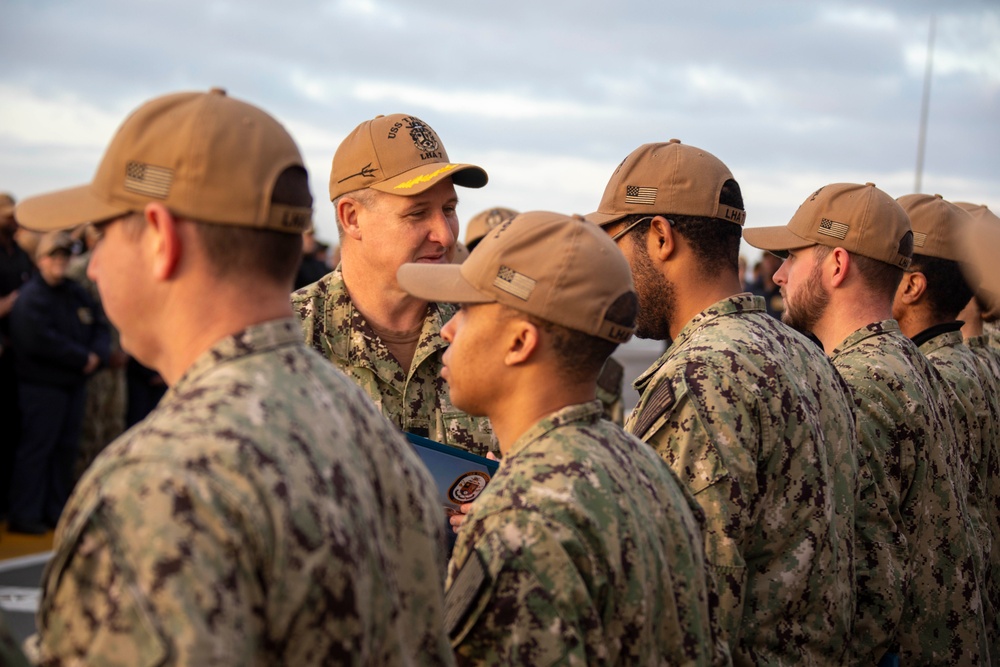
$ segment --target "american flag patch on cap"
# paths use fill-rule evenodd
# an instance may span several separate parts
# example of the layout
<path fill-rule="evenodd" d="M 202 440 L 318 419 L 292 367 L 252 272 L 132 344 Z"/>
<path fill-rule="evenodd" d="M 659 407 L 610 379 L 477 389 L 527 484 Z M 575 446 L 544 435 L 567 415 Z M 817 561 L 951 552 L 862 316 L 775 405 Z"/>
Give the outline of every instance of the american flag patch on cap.
<path fill-rule="evenodd" d="M 927 234 L 920 232 L 913 232 L 913 242 L 915 247 L 924 247 L 926 243 Z"/>
<path fill-rule="evenodd" d="M 172 183 L 173 170 L 133 161 L 127 163 L 124 188 L 128 191 L 160 199 L 166 199 Z"/>
<path fill-rule="evenodd" d="M 625 202 L 628 203 L 652 205 L 655 201 L 657 188 L 651 187 L 630 186 L 630 185 L 626 187 L 626 193 Z"/>
<path fill-rule="evenodd" d="M 843 223 L 838 222 L 823 218 L 818 229 L 818 233 L 843 240 L 846 236 L 849 230 L 849 226 Z"/>
<path fill-rule="evenodd" d="M 496 287 L 526 302 L 535 287 L 536 281 L 506 266 L 501 265 L 493 284 Z"/>

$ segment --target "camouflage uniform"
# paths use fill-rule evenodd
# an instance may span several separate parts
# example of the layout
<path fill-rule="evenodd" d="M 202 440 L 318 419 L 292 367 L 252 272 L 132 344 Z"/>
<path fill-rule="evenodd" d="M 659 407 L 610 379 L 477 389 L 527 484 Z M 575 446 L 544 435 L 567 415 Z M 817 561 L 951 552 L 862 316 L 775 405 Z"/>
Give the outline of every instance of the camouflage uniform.
<path fill-rule="evenodd" d="M 292 294 L 292 305 L 301 319 L 306 343 L 317 350 L 360 386 L 386 417 L 401 429 L 484 456 L 489 451 L 497 452 L 488 418 L 469 416 L 452 405 L 445 381 L 441 378 L 442 356 L 447 344 L 440 336 L 441 327 L 454 315 L 455 307 L 449 304 L 430 304 L 411 367 L 406 373 L 353 304 L 339 267 L 319 281 Z"/>
<path fill-rule="evenodd" d="M 946 381 L 953 392 L 952 416 L 959 442 L 961 489 L 966 499 L 970 519 L 975 530 L 973 544 L 981 593 L 985 593 L 987 572 L 984 566 L 989 560 L 994 532 L 989 524 L 986 485 L 990 472 L 995 466 L 996 444 L 1000 439 L 996 397 L 992 394 L 991 378 L 982 375 L 982 367 L 974 352 L 964 344 L 960 328 L 961 322 L 942 326 L 949 330 L 939 333 L 937 328 L 913 338 L 921 351 Z M 984 618 L 992 618 L 992 609 L 989 599 L 984 595 Z"/>
<path fill-rule="evenodd" d="M 620 426 L 624 425 L 624 413 L 623 390 L 624 368 L 615 358 L 609 356 L 598 378 L 597 385 L 597 397 L 602 403 L 604 417 Z"/>
<path fill-rule="evenodd" d="M 124 368 L 101 367 L 87 378 L 87 394 L 74 477 L 78 480 L 100 452 L 125 430 L 126 394 Z M 91 252 L 71 258 L 67 274 L 83 286 L 100 307 L 100 295 L 96 285 L 86 274 Z M 118 330 L 109 324 L 112 356 L 121 349 Z"/>
<path fill-rule="evenodd" d="M 854 499 L 857 488 L 856 442 L 847 390 L 818 346 L 767 314 L 761 297 L 744 294 L 724 299 L 691 319 L 661 358 L 634 382 L 641 397 L 625 428 L 653 446 L 694 494 L 707 516 L 706 557 L 713 565 L 719 588 L 722 622 L 736 664 L 838 664 L 850 636 L 854 611 Z"/>
<path fill-rule="evenodd" d="M 984 607 L 989 615 L 985 615 L 990 637 L 990 654 L 994 661 L 1000 662 L 1000 434 L 991 443 L 991 448 L 985 454 L 986 464 L 984 480 L 985 503 L 983 508 L 984 520 L 991 531 L 992 545 L 987 561 L 984 587 L 987 601 Z M 966 343 L 975 356 L 986 392 L 989 397 L 996 427 L 1000 432 L 1000 356 L 995 348 L 990 347 L 990 342 L 985 335 L 968 339 Z"/>
<path fill-rule="evenodd" d="M 870 324 L 847 337 L 830 356 L 833 362 L 855 394 L 861 455 L 874 475 L 874 485 L 862 492 L 862 505 L 871 494 L 882 495 L 896 528 L 891 548 L 901 561 L 903 604 L 879 603 L 877 580 L 869 587 L 859 583 L 859 613 L 855 635 L 877 660 L 886 649 L 899 652 L 902 664 L 967 665 L 988 664 L 980 592 L 976 577 L 967 508 L 958 490 L 959 471 L 955 431 L 950 422 L 948 386 L 911 341 L 902 335 L 894 319 Z"/>
<path fill-rule="evenodd" d="M 104 451 L 81 481 L 57 529 L 54 554 L 45 573 L 38 619 L 43 661 L 53 664 L 124 665 L 174 665 L 449 664 L 453 661 L 442 626 L 444 565 L 440 511 L 431 479 L 403 438 L 339 372 L 302 344 L 299 323 L 291 318 L 254 326 L 221 341 L 198 358 L 150 415 Z"/>
<path fill-rule="evenodd" d="M 446 598 L 446 624 L 460 664 L 499 665 L 550 665 L 725 664 L 729 659 L 709 610 L 713 587 L 703 559 L 699 509 L 655 453 L 601 417 L 602 406 L 596 401 L 562 408 L 534 425 L 514 443 L 497 472 L 466 518 L 450 562 Z"/>

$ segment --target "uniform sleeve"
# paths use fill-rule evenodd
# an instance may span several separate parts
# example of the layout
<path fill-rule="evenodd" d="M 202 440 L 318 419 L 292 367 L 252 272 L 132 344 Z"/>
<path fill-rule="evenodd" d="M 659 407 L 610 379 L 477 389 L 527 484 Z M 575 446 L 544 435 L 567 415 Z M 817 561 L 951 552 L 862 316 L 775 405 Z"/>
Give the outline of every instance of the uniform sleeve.
<path fill-rule="evenodd" d="M 176 665 L 251 664 L 262 640 L 258 634 L 263 595 L 248 556 L 255 542 L 241 529 L 225 491 L 176 470 L 165 470 L 147 465 L 114 470 L 102 480 L 100 498 L 85 515 L 76 516 L 72 507 L 68 508 L 71 518 L 57 539 L 57 552 L 48 571 L 38 618 L 42 664 L 130 665 L 134 667 L 163 664 L 166 659 Z"/>
<path fill-rule="evenodd" d="M 557 664 L 586 665 L 588 656 L 585 651 L 585 631 L 599 623 L 599 615 L 585 585 L 564 545 L 566 529 L 536 514 L 513 509 L 491 515 L 463 529 L 454 553 L 446 594 L 446 626 L 459 664 L 527 664 L 541 666 Z M 475 535 L 474 544 L 470 544 L 469 535 Z"/>
<path fill-rule="evenodd" d="M 757 493 L 755 456 L 760 438 L 757 420 L 753 413 L 757 403 L 751 398 L 734 398 L 728 379 L 717 376 L 704 366 L 689 363 L 683 379 L 672 379 L 674 400 L 659 426 L 647 432 L 644 438 L 669 465 L 694 496 L 705 513 L 705 556 L 715 574 L 719 595 L 719 621 L 732 646 L 738 644 L 747 580 L 747 564 L 743 549 L 746 535 L 757 523 L 755 498 Z"/>

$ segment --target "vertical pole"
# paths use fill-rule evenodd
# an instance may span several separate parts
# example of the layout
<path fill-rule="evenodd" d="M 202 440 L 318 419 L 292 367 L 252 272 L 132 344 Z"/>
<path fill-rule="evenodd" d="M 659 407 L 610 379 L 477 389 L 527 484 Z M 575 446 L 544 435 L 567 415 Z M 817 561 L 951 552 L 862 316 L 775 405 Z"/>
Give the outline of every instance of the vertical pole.
<path fill-rule="evenodd" d="M 919 129 L 915 183 L 914 192 L 919 194 L 922 190 L 922 179 L 925 155 L 925 149 L 926 139 L 933 65 L 933 52 L 935 33 L 935 18 L 932 14 L 930 25 L 927 56 L 924 81 Z"/>

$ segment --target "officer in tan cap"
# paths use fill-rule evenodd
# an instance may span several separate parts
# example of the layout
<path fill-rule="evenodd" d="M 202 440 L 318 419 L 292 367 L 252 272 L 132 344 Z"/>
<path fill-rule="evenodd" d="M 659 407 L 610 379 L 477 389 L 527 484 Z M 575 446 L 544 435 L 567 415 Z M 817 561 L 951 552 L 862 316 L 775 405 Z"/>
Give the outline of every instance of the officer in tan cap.
<path fill-rule="evenodd" d="M 123 347 L 162 375 L 170 387 L 156 410 L 103 451 L 79 483 L 60 522 L 38 614 L 38 659 L 45 664 L 298 665 L 358 662 L 389 665 L 446 664 L 452 660 L 442 625 L 444 573 L 440 511 L 431 479 L 399 432 L 379 414 L 358 388 L 305 344 L 287 299 L 301 254 L 302 232 L 310 223 L 312 199 L 300 151 L 284 128 L 266 113 L 217 89 L 207 93 L 179 93 L 153 99 L 134 111 L 117 131 L 90 185 L 25 200 L 16 211 L 21 224 L 32 228 L 71 227 L 91 220 L 101 234 L 87 271 L 98 285 L 106 312 L 119 329 Z"/>
<path fill-rule="evenodd" d="M 404 264 L 398 272 L 400 286 L 426 300 L 461 303 L 461 308 L 441 332 L 448 342 L 443 373 L 455 406 L 491 418 L 503 457 L 501 467 L 474 504 L 460 532 L 450 565 L 446 598 L 446 623 L 459 664 L 494 665 L 608 664 L 719 664 L 729 660 L 713 623 L 709 605 L 715 594 L 704 563 L 698 507 L 656 453 L 605 419 L 596 396 L 596 378 L 609 355 L 632 335 L 637 303 L 627 264 L 604 233 L 587 221 L 547 212 L 530 212 L 496 226 L 461 266 Z"/>
<path fill-rule="evenodd" d="M 890 521 L 870 526 L 887 534 L 872 536 L 867 552 L 863 544 L 858 559 L 858 609 L 853 641 L 857 661 L 870 664 L 899 654 L 900 664 L 989 664 L 982 601 L 975 570 L 968 512 L 959 491 L 957 438 L 952 424 L 950 388 L 892 318 L 893 298 L 906 271 L 910 271 L 915 237 L 907 214 L 900 204 L 872 184 L 838 183 L 819 188 L 799 207 L 787 226 L 746 229 L 745 238 L 753 246 L 787 256 L 774 278 L 784 291 L 784 321 L 816 336 L 852 390 L 856 401 L 862 471 L 867 467 L 859 494 L 859 517 L 884 503 Z"/>
<path fill-rule="evenodd" d="M 637 336 L 673 342 L 665 354 L 634 382 L 641 397 L 625 428 L 654 447 L 694 494 L 707 515 L 706 555 L 718 580 L 722 623 L 736 663 L 826 663 L 840 660 L 848 640 L 853 612 L 852 551 L 856 470 L 851 411 L 846 388 L 816 345 L 767 314 L 763 298 L 740 292 L 738 253 L 745 213 L 740 188 L 729 169 L 709 152 L 674 141 L 642 145 L 625 158 L 612 175 L 599 206 L 588 218 L 602 225 L 630 262 L 640 301 Z"/>
<path fill-rule="evenodd" d="M 494 444 L 488 420 L 467 415 L 451 405 L 440 372 L 444 344 L 439 331 L 455 311 L 450 304 L 429 302 L 406 293 L 397 283 L 396 270 L 404 263 L 446 264 L 453 261 L 458 230 L 456 186 L 479 188 L 487 183 L 487 173 L 476 165 L 451 163 L 443 144 L 432 128 L 414 116 L 395 114 L 363 122 L 339 145 L 332 162 L 329 193 L 336 213 L 342 253 L 340 265 L 323 279 L 292 294 L 292 305 L 302 321 L 306 342 L 328 358 L 363 389 L 386 417 L 401 429 L 485 456 Z"/>

